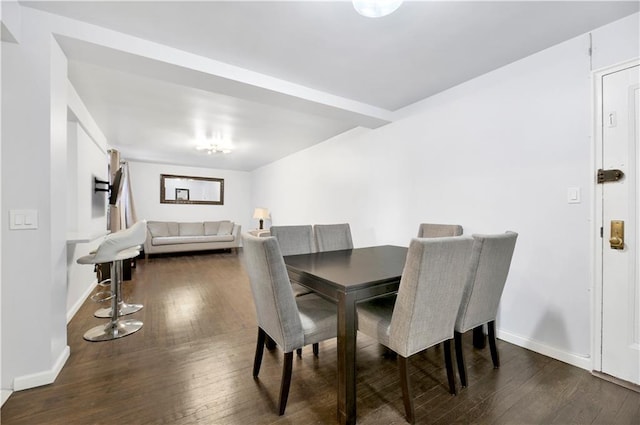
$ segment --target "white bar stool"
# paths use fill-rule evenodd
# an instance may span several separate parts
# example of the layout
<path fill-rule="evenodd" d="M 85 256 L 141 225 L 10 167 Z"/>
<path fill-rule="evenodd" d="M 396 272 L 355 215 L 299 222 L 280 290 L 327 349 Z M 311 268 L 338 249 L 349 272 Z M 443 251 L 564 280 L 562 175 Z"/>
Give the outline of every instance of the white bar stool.
<path fill-rule="evenodd" d="M 93 342 L 112 340 L 126 336 L 136 332 L 141 329 L 143 325 L 141 321 L 133 319 L 120 320 L 122 307 L 119 303 L 123 304 L 121 295 L 122 265 L 124 260 L 129 260 L 138 256 L 140 252 L 140 245 L 145 241 L 147 228 L 145 220 L 136 223 L 128 229 L 108 235 L 95 252 L 77 259 L 78 264 L 88 264 L 111 263 L 111 289 L 110 294 L 103 292 L 99 299 L 103 301 L 111 300 L 111 307 L 109 308 L 110 320 L 107 325 L 100 325 L 91 329 L 84 334 L 84 339 Z M 141 305 L 136 311 L 143 307 Z"/>

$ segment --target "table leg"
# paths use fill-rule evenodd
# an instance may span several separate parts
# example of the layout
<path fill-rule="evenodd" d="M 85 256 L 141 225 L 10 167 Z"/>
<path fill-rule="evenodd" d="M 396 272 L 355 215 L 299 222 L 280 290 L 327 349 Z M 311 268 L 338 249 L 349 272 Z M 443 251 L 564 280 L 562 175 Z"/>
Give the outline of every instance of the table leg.
<path fill-rule="evenodd" d="M 356 424 L 356 338 L 357 334 L 356 323 L 356 311 L 355 296 L 352 294 L 338 293 L 338 297 L 337 340 L 338 362 L 337 372 L 338 376 L 338 410 L 337 412 L 339 424 Z"/>

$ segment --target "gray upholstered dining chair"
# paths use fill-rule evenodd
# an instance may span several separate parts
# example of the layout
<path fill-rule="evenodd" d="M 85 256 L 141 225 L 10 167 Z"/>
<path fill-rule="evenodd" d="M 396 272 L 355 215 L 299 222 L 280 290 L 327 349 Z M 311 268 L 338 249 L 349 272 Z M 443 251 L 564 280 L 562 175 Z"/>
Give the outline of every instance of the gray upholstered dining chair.
<path fill-rule="evenodd" d="M 399 369 L 406 417 L 409 423 L 414 423 L 414 409 L 409 377 L 409 357 L 434 345 L 444 342 L 445 361 L 450 393 L 456 393 L 451 354 L 451 343 L 455 321 L 465 282 L 467 264 L 471 251 L 473 239 L 465 237 L 447 237 L 449 238 L 413 239 L 410 244 L 398 292 L 397 298 L 382 297 L 358 304 L 357 309 L 358 330 L 371 337 L 398 354 Z"/>
<path fill-rule="evenodd" d="M 284 360 L 279 399 L 279 414 L 283 416 L 286 406 L 292 373 L 293 351 L 306 345 L 313 344 L 336 337 L 337 329 L 337 309 L 336 305 L 315 295 L 308 295 L 296 298 L 293 294 L 284 261 L 276 237 L 257 237 L 244 233 L 243 240 L 246 270 L 249 276 L 258 322 L 258 333 L 253 372 L 253 376 L 257 379 L 260 369 L 267 335 L 284 351 Z"/>
<path fill-rule="evenodd" d="M 314 239 L 312 225 L 295 225 L 293 226 L 271 226 L 270 231 L 271 235 L 277 238 L 282 256 L 304 254 L 312 253 L 314 249 Z M 295 296 L 301 296 L 313 292 L 299 284 L 292 282 L 292 286 Z"/>
<path fill-rule="evenodd" d="M 314 248 L 314 244 L 313 229 L 311 225 L 293 225 L 289 226 L 271 226 L 270 231 L 272 236 L 277 238 L 280 249 L 283 256 L 301 254 L 307 254 L 313 252 Z"/>
<path fill-rule="evenodd" d="M 419 229 L 417 237 L 420 238 L 446 237 L 455 236 L 461 236 L 463 233 L 463 229 L 461 225 L 438 224 L 426 223 L 420 223 Z"/>
<path fill-rule="evenodd" d="M 487 323 L 489 344 L 494 368 L 499 368 L 499 360 L 495 337 L 495 321 L 500 300 L 507 278 L 518 234 L 514 232 L 507 232 L 503 234 L 491 235 L 473 235 L 474 242 L 464 292 L 456 320 L 454 333 L 456 357 L 462 387 L 467 387 L 466 370 L 464 363 L 462 344 L 462 334 L 469 330 Z"/>
<path fill-rule="evenodd" d="M 314 229 L 317 247 L 317 251 L 320 252 L 340 250 L 353 249 L 353 245 L 350 226 L 347 222 L 342 224 L 318 225 L 314 225 Z"/>

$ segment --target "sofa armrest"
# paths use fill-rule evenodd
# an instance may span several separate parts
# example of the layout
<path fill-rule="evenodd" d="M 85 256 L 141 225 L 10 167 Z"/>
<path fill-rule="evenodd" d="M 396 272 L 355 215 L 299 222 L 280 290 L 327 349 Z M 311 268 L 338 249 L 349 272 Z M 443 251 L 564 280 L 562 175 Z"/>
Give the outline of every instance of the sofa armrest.
<path fill-rule="evenodd" d="M 234 238 L 234 241 L 239 241 L 241 238 L 241 225 L 234 223 L 232 234 Z"/>
<path fill-rule="evenodd" d="M 152 240 L 152 236 L 150 230 L 149 231 L 148 226 L 147 224 L 146 240 L 145 238 L 144 246 L 144 250 L 145 254 L 148 254 L 151 250 Z"/>

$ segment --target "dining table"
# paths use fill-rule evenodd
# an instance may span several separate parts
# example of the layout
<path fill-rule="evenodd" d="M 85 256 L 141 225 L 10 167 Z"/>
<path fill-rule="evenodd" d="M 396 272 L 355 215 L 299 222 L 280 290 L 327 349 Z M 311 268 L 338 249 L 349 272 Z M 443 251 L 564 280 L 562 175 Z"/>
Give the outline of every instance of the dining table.
<path fill-rule="evenodd" d="M 357 318 L 356 303 L 369 299 L 394 293 L 398 291 L 403 270 L 405 265 L 408 248 L 390 245 L 384 245 L 344 250 L 320 252 L 306 254 L 285 256 L 284 259 L 290 280 L 306 287 L 337 304 L 337 418 L 339 424 L 356 424 L 356 354 Z M 473 343 L 476 348 L 483 348 L 486 342 L 482 326 L 473 331 Z"/>
<path fill-rule="evenodd" d="M 385 245 L 336 251 L 319 252 L 308 254 L 285 256 L 284 259 L 290 279 L 310 289 L 337 304 L 337 378 L 338 382 L 337 397 L 337 418 L 339 424 L 356 424 L 356 337 L 357 333 L 356 316 L 356 303 L 376 297 L 397 292 L 406 259 L 407 247 Z"/>

